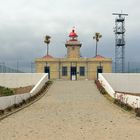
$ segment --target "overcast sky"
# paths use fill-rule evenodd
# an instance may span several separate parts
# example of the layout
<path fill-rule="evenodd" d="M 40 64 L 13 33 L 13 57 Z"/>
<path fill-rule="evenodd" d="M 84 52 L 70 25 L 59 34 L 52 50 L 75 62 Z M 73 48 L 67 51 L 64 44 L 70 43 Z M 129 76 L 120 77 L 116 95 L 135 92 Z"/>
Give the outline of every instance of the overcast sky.
<path fill-rule="evenodd" d="M 20 61 L 34 61 L 35 58 L 44 56 L 46 52 L 46 44 L 43 43 L 44 37 L 47 34 L 51 36 L 50 53 L 52 55 L 55 57 L 63 57 L 66 53 L 65 42 L 68 38 L 68 34 L 72 29 L 73 26 L 75 26 L 76 31 L 79 36 L 78 40 L 79 39 L 83 45 L 81 49 L 82 56 L 86 57 L 90 57 L 94 56 L 95 52 L 95 40 L 92 39 L 95 32 L 100 32 L 103 36 L 99 43 L 99 54 L 108 57 L 114 58 L 114 35 L 113 30 L 115 17 L 111 15 L 114 12 L 121 12 L 130 14 L 126 19 L 126 59 L 132 61 L 140 61 L 140 54 L 139 56 L 140 48 L 140 1 L 138 0 L 0 0 L 0 62 L 7 61 L 16 61 L 17 59 Z"/>

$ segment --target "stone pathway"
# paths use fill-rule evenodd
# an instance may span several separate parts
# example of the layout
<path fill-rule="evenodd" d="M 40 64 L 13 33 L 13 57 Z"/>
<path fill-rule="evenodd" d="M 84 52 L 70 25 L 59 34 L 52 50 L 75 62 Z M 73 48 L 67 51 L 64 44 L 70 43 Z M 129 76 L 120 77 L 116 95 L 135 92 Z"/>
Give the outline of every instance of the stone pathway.
<path fill-rule="evenodd" d="M 131 114 L 127 112 L 123 111 L 118 107 L 111 103 L 104 97 L 99 93 L 93 81 L 55 81 L 51 87 L 46 95 L 40 100 L 29 107 L 1 121 L 0 122 L 0 140 L 140 140 L 140 120 L 136 118 Z"/>

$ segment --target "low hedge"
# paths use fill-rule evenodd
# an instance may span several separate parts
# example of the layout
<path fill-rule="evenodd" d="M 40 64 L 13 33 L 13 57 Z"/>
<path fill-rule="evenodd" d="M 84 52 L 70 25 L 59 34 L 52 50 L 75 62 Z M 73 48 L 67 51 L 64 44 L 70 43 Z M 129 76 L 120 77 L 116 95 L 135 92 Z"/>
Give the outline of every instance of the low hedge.
<path fill-rule="evenodd" d="M 101 93 L 106 96 L 107 98 L 110 97 L 110 100 L 114 103 L 124 109 L 124 110 L 129 111 L 133 110 L 133 108 L 130 105 L 121 101 L 120 99 L 115 99 L 111 97 L 104 88 L 104 87 L 102 87 L 101 83 L 99 82 L 99 80 L 95 80 L 95 83 L 99 91 L 100 91 L 100 93 Z M 140 108 L 139 111 L 136 111 L 137 112 L 137 114 L 139 114 L 140 117 Z M 107 95 L 107 96 L 106 95 Z M 138 115 L 137 115 L 138 116 Z"/>
<path fill-rule="evenodd" d="M 0 96 L 7 96 L 14 95 L 14 91 L 6 87 L 0 86 Z"/>
<path fill-rule="evenodd" d="M 95 80 L 95 83 L 97 87 L 101 94 L 102 92 L 103 95 L 107 94 L 107 93 L 104 87 L 102 87 L 101 82 L 100 84 L 99 80 Z"/>
<path fill-rule="evenodd" d="M 26 100 L 24 100 L 18 104 L 14 104 L 11 106 L 10 106 L 3 110 L 0 110 L 0 116 L 5 115 L 7 113 L 8 115 L 9 112 L 13 112 L 12 111 L 17 109 L 20 108 L 20 107 L 25 105 L 28 104 L 33 101 L 44 92 L 45 92 L 45 90 L 54 82 L 52 81 L 47 81 L 45 84 L 38 93 L 32 96 Z"/>

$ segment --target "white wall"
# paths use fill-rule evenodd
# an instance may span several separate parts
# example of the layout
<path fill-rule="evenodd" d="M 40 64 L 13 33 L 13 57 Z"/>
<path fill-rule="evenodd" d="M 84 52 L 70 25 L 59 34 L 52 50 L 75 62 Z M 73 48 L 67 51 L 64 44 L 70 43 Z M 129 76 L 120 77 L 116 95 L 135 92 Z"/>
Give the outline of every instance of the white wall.
<path fill-rule="evenodd" d="M 116 97 L 114 98 L 119 99 L 123 102 L 128 104 L 132 107 L 135 108 L 139 108 L 140 106 L 140 96 L 131 95 L 119 93 L 116 93 Z"/>
<path fill-rule="evenodd" d="M 31 96 L 35 95 L 44 85 L 48 80 L 48 72 L 47 74 L 43 74 L 45 75 L 41 77 L 41 78 L 30 92 Z"/>
<path fill-rule="evenodd" d="M 111 76 L 111 73 L 107 74 L 108 73 L 102 73 L 104 74 L 99 74 L 99 79 L 98 79 L 101 84 L 112 98 L 120 99 L 123 102 L 128 104 L 132 107 L 135 108 L 140 107 L 140 96 L 131 95 L 127 94 L 119 93 L 115 93 L 115 89 L 112 87 L 117 87 L 117 90 L 121 92 L 126 92 L 125 90 L 127 86 L 130 88 L 128 89 L 132 89 L 136 87 L 133 86 L 139 86 L 137 89 L 140 87 L 140 84 L 140 83 L 135 85 L 136 84 L 132 84 L 130 83 L 135 82 L 133 83 L 140 81 L 140 74 L 136 75 L 138 74 L 131 74 L 127 77 L 127 75 L 126 74 L 122 75 L 124 74 L 115 74 L 117 75 L 113 74 Z M 129 78 L 130 81 L 129 82 L 127 81 Z M 132 80 L 134 80 L 137 79 L 136 81 L 131 81 Z M 127 85 L 126 86 L 126 80 L 128 85 Z M 118 85 L 115 85 L 115 81 L 116 83 Z M 123 79 L 126 77 L 127 79 Z M 124 86 L 125 88 L 122 87 Z M 140 89 L 139 92 L 140 94 Z M 120 79 L 120 83 L 119 81 Z M 119 87 L 120 85 L 120 89 Z"/>
<path fill-rule="evenodd" d="M 5 80 L 11 79 L 10 80 L 16 81 L 17 78 L 19 83 L 18 84 L 17 83 L 18 87 L 24 86 L 33 85 L 33 83 L 35 84 L 34 88 L 28 93 L 16 95 L 8 96 L 0 97 L 0 109 L 2 110 L 7 108 L 8 107 L 12 106 L 13 104 L 17 104 L 23 101 L 24 100 L 25 100 L 36 94 L 37 94 L 37 93 L 44 85 L 48 80 L 48 74 L 19 74 L 14 74 L 13 78 L 12 75 L 13 74 L 7 74 L 7 75 L 6 77 L 6 74 L 4 74 L 3 79 L 5 75 L 6 78 L 7 77 L 9 77 Z M 27 80 L 28 78 L 28 82 L 26 81 L 25 81 L 25 85 L 24 83 L 24 79 L 25 80 Z M 7 85 L 10 83 L 8 82 L 6 83 L 9 83 L 5 85 Z M 20 82 L 21 84 L 21 85 L 19 84 Z M 23 76 L 25 75 L 25 77 Z M 21 82 L 20 80 L 21 78 Z"/>
<path fill-rule="evenodd" d="M 140 93 L 140 74 L 138 73 L 104 73 L 102 74 L 104 78 L 105 78 L 115 91 L 121 91 L 135 93 Z"/>
<path fill-rule="evenodd" d="M 31 85 L 35 85 L 41 78 L 44 74 L 45 73 L 0 73 L 0 86 L 2 86 L 12 88 L 23 87 Z"/>
<path fill-rule="evenodd" d="M 24 100 L 28 99 L 31 95 L 29 93 L 25 93 L 25 94 L 14 95 L 10 96 L 6 96 L 0 97 L 0 108 L 1 110 L 6 109 L 6 108 L 11 106 L 15 104 L 17 104 L 23 101 Z"/>
<path fill-rule="evenodd" d="M 115 94 L 115 92 L 111 86 L 101 73 L 99 73 L 98 79 L 101 84 L 110 95 L 110 96 L 114 98 Z"/>

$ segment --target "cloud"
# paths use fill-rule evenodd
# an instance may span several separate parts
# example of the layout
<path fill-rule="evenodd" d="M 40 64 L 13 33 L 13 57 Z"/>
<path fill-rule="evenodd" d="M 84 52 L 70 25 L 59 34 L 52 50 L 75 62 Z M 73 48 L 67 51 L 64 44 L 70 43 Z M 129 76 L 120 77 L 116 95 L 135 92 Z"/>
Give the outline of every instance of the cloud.
<path fill-rule="evenodd" d="M 126 19 L 126 38 L 127 42 L 126 49 L 126 56 L 128 60 L 131 56 L 132 50 L 138 50 L 133 52 L 136 57 L 133 57 L 133 59 L 140 59 L 139 52 L 139 37 L 140 33 L 139 31 L 140 19 L 138 18 L 140 15 L 139 6 L 140 2 L 137 0 L 117 0 L 119 1 L 110 0 L 75 0 L 68 1 L 64 0 L 42 0 L 38 1 L 32 0 L 7 0 L 1 1 L 0 10 L 0 49 L 1 47 L 0 56 L 0 61 L 14 61 L 18 59 L 28 61 L 33 61 L 37 57 L 41 57 L 45 55 L 46 49 L 46 45 L 43 43 L 44 37 L 47 34 L 51 35 L 50 53 L 54 56 L 59 57 L 66 55 L 66 49 L 64 45 L 66 40 L 68 39 L 68 35 L 74 25 L 76 28 L 76 30 L 79 36 L 79 40 L 84 44 L 81 50 L 82 55 L 86 57 L 92 57 L 95 51 L 95 43 L 92 38 L 95 32 L 100 32 L 103 36 L 99 44 L 99 52 L 103 55 L 114 58 L 114 36 L 113 29 L 115 16 L 112 16 L 112 12 L 120 12 L 122 9 L 124 13 L 128 13 L 129 15 Z"/>

